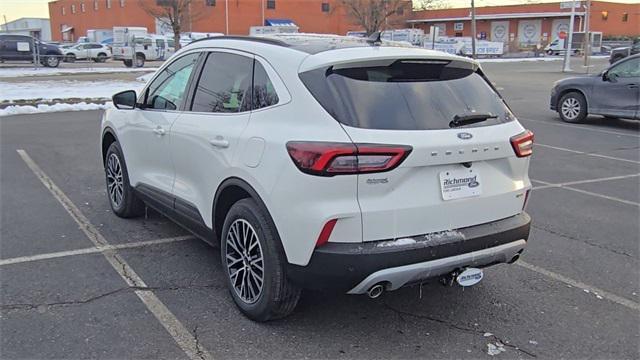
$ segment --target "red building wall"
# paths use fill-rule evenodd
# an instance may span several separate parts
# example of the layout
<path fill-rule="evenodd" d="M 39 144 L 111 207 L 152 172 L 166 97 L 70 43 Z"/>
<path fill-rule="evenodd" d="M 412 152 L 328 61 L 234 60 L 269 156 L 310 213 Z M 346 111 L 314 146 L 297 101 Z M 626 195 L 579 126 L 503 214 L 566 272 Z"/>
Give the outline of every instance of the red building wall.
<path fill-rule="evenodd" d="M 144 26 L 152 33 L 156 31 L 155 19 L 146 13 L 138 0 L 125 0 L 122 7 L 120 0 L 111 0 L 111 8 L 107 8 L 107 0 L 60 0 L 49 3 L 49 8 L 53 40 L 62 41 L 62 27 L 73 27 L 74 40 L 81 36 L 85 36 L 88 29 L 108 29 L 114 26 Z M 264 19 L 291 19 L 299 26 L 301 32 L 344 34 L 348 31 L 360 29 L 352 23 L 338 0 L 276 0 L 276 9 L 267 9 L 265 0 Z M 228 4 L 229 35 L 247 35 L 250 27 L 263 25 L 262 10 L 262 0 L 216 0 L 214 6 L 206 6 L 204 0 L 195 0 L 192 5 L 191 11 L 194 19 L 183 31 L 226 33 L 225 12 L 225 4 Z M 322 12 L 322 3 L 329 3 L 329 12 Z M 156 0 L 143 0 L 148 7 L 154 5 Z M 81 12 L 81 6 L 84 2 L 85 12 Z M 98 9 L 94 11 L 94 3 L 98 3 Z M 75 14 L 71 10 L 73 5 L 76 9 Z"/>

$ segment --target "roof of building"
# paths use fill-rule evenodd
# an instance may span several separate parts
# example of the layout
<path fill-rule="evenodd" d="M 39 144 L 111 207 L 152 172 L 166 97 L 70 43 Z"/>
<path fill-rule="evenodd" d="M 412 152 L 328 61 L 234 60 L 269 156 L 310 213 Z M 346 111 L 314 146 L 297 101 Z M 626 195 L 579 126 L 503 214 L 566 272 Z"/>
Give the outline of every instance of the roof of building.
<path fill-rule="evenodd" d="M 515 13 L 493 14 L 480 14 L 476 15 L 476 20 L 489 20 L 508 19 L 521 18 L 566 17 L 570 17 L 570 12 L 542 12 L 538 13 Z M 439 18 L 417 19 L 406 21 L 409 23 L 431 23 L 435 22 L 458 21 L 467 21 L 471 20 L 471 16 L 462 16 L 458 17 L 445 17 Z M 585 12 L 575 12 L 575 16 L 583 16 Z"/>

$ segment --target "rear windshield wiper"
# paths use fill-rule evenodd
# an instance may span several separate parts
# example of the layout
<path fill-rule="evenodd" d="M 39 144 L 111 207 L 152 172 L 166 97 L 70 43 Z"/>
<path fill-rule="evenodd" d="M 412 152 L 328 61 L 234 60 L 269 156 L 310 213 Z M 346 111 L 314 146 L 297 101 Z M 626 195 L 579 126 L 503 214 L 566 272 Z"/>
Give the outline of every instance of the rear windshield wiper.
<path fill-rule="evenodd" d="M 475 113 L 473 114 L 459 115 L 455 115 L 453 119 L 449 124 L 450 128 L 453 128 L 468 125 L 485 121 L 489 119 L 493 119 L 499 117 L 490 113 Z"/>

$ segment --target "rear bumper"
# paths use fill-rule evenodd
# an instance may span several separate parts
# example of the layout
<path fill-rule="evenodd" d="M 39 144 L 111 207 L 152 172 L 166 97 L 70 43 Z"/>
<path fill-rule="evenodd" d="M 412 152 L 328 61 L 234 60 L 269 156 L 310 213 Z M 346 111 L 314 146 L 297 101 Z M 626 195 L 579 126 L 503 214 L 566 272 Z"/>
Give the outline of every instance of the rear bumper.
<path fill-rule="evenodd" d="M 303 288 L 333 290 L 355 294 L 365 293 L 371 286 L 380 282 L 385 282 L 388 290 L 393 290 L 408 284 L 449 273 L 455 269 L 467 267 L 484 267 L 499 263 L 508 262 L 524 249 L 529 235 L 531 219 L 525 212 L 512 217 L 488 223 L 430 236 L 428 240 L 422 235 L 413 237 L 417 242 L 404 245 L 380 246 L 389 241 L 380 241 L 364 243 L 329 243 L 315 250 L 307 266 L 289 265 L 287 273 L 290 279 Z"/>

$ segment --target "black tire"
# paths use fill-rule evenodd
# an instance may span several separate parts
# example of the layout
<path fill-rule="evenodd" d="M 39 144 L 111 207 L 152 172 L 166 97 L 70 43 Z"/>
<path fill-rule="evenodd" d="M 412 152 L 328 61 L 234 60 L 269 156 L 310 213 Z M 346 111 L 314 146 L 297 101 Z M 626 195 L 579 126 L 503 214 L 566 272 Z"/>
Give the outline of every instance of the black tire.
<path fill-rule="evenodd" d="M 144 66 L 145 60 L 145 56 L 142 54 L 138 53 L 137 55 L 136 53 L 135 67 L 136 67 L 140 68 Z"/>
<path fill-rule="evenodd" d="M 587 105 L 586 101 L 584 97 L 581 93 L 577 92 L 569 92 L 561 97 L 558 103 L 557 108 L 558 113 L 561 119 L 566 122 L 571 123 L 579 123 L 583 121 L 586 117 L 588 113 Z"/>
<path fill-rule="evenodd" d="M 113 142 L 110 146 L 105 157 L 105 178 L 107 186 L 107 194 L 112 211 L 118 216 L 124 218 L 130 218 L 139 216 L 144 213 L 145 206 L 143 202 L 136 197 L 134 190 L 131 186 L 129 181 L 127 167 L 120 147 L 117 142 Z M 115 157 L 121 169 L 121 192 L 120 201 L 116 202 L 113 198 L 110 185 L 114 182 L 110 179 L 109 170 L 111 157 Z"/>
<path fill-rule="evenodd" d="M 131 60 L 123 60 L 123 64 L 127 67 L 131 68 L 133 65 L 133 61 Z"/>
<path fill-rule="evenodd" d="M 550 49 L 546 51 L 547 55 L 554 55 L 554 51 Z"/>
<path fill-rule="evenodd" d="M 46 55 L 44 59 L 44 65 L 47 67 L 55 68 L 59 66 L 60 60 L 60 59 L 58 56 L 54 55 Z"/>
<path fill-rule="evenodd" d="M 76 58 L 74 54 L 69 54 L 65 56 L 66 62 L 70 62 L 71 63 L 75 62 Z"/>
<path fill-rule="evenodd" d="M 105 62 L 107 57 L 106 54 L 102 53 L 101 53 L 96 56 L 98 57 L 93 60 L 98 63 L 103 63 Z"/>
<path fill-rule="evenodd" d="M 230 209 L 226 216 L 221 237 L 221 258 L 227 284 L 231 295 L 238 308 L 250 319 L 261 322 L 285 317 L 293 311 L 299 299 L 301 292 L 300 288 L 291 283 L 286 274 L 286 267 L 287 261 L 275 226 L 268 212 L 257 204 L 255 200 L 246 198 L 238 201 Z M 234 241 L 230 234 L 233 224 L 250 224 L 250 228 L 255 232 L 259 246 L 247 246 L 251 250 L 242 257 L 244 265 L 240 264 L 235 266 L 246 267 L 253 262 L 253 256 L 258 256 L 250 251 L 260 251 L 262 258 L 262 287 L 258 289 L 258 293 L 253 301 L 244 300 L 236 289 L 232 279 L 232 274 L 240 273 L 240 268 L 234 272 L 228 265 L 227 249 L 231 258 L 239 253 L 233 250 L 233 246 L 227 246 L 227 240 Z M 244 269 L 243 275 L 236 275 L 236 284 L 238 284 L 238 276 L 246 276 L 248 282 L 251 274 Z M 255 274 L 259 276 L 259 269 L 251 268 Z M 254 284 L 258 287 L 258 282 L 254 279 Z"/>

